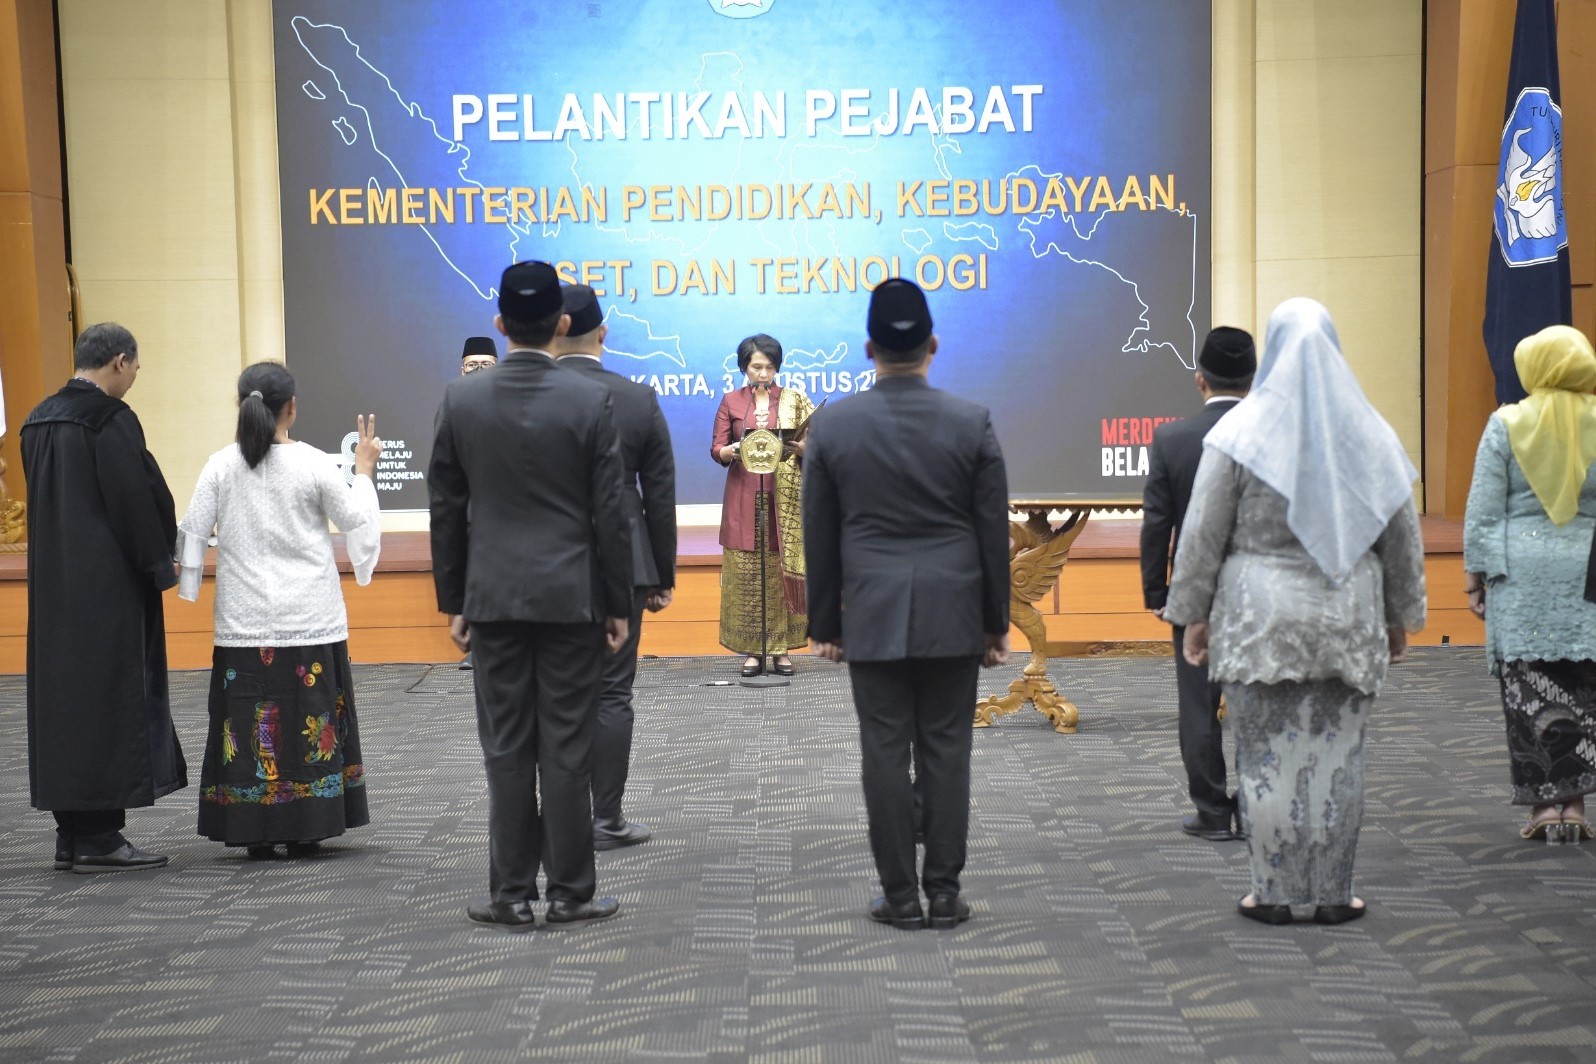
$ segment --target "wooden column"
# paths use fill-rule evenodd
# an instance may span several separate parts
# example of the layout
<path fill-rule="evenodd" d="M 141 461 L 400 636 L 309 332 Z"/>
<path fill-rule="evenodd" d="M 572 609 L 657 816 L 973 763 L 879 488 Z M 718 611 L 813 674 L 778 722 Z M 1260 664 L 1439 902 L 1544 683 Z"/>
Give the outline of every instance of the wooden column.
<path fill-rule="evenodd" d="M 61 130 L 58 103 L 53 12 L 50 0 L 0 0 L 0 294 L 0 373 L 3 377 L 7 431 L 0 443 L 0 458 L 10 466 L 2 481 L 12 498 L 25 501 L 25 490 L 16 440 L 19 426 L 33 406 L 71 374 L 71 338 L 61 164 Z"/>
<path fill-rule="evenodd" d="M 1487 262 L 1504 105 L 1516 6 L 1515 0 L 1430 0 L 1427 6 L 1425 189 L 1425 474 L 1427 513 L 1455 517 L 1463 516 L 1476 445 L 1494 404 L 1494 383 L 1482 337 Z M 1561 0 L 1557 3 L 1564 131 L 1564 198 L 1569 221 L 1576 326 L 1591 336 L 1596 329 L 1596 22 L 1596 0 Z"/>
<path fill-rule="evenodd" d="M 1560 71 L 1564 120 L 1564 197 L 1570 232 L 1570 254 L 1573 291 L 1574 325 L 1596 340 L 1596 0 L 1559 0 L 1557 7 Z"/>

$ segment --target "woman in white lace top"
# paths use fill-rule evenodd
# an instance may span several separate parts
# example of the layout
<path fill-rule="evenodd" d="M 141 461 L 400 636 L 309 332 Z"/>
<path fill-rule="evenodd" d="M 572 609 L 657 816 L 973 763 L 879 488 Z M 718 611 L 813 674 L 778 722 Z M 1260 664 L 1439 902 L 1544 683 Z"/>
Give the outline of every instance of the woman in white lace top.
<path fill-rule="evenodd" d="M 372 418 L 356 418 L 359 437 L 352 476 L 347 479 L 327 453 L 288 437 L 298 411 L 293 376 L 279 363 L 263 362 L 249 366 L 238 379 L 239 415 L 236 443 L 212 455 L 202 471 L 187 513 L 179 524 L 180 597 L 197 600 L 208 540 L 216 535 L 215 644 L 209 702 L 209 730 L 202 769 L 198 833 L 231 846 L 247 846 L 252 858 L 274 857 L 276 844 L 286 844 L 290 856 L 313 851 L 322 840 L 369 822 L 347 645 L 347 618 L 327 522 L 343 530 L 357 585 L 369 584 L 380 550 L 380 511 L 372 476 L 381 448 Z"/>

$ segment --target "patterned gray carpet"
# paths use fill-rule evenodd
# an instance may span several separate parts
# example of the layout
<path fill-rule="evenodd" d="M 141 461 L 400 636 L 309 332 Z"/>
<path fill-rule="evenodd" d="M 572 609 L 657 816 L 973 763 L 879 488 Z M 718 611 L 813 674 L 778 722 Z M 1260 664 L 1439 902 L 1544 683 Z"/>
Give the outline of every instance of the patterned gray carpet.
<path fill-rule="evenodd" d="M 51 872 L 51 820 L 28 809 L 22 679 L 0 678 L 0 1052 L 4 1061 L 758 1061 L 1339 1062 L 1592 1062 L 1596 1050 L 1596 846 L 1554 848 L 1517 840 L 1496 694 L 1475 649 L 1437 649 L 1397 669 L 1375 712 L 1358 880 L 1372 914 L 1346 927 L 1262 927 L 1232 912 L 1247 883 L 1242 846 L 1189 840 L 1176 827 L 1185 806 L 1175 738 L 1172 665 L 1166 660 L 1056 661 L 1052 677 L 1082 708 L 1081 733 L 1058 736 L 1031 710 L 976 735 L 971 851 L 966 881 L 976 918 L 956 932 L 902 932 L 870 923 L 863 912 L 875 886 L 864 833 L 854 728 L 842 669 L 801 657 L 794 686 L 764 693 L 706 682 L 732 677 L 733 658 L 646 661 L 639 676 L 640 722 L 627 812 L 658 832 L 647 846 L 599 855 L 600 888 L 623 901 L 619 920 L 580 930 L 511 935 L 468 925 L 462 910 L 485 895 L 485 803 L 466 672 L 386 665 L 356 670 L 374 823 L 309 860 L 257 863 L 193 835 L 193 788 L 129 818 L 135 840 L 173 856 L 168 870 L 98 877 Z M 201 751 L 204 675 L 175 676 L 178 725 L 192 759 Z M 1000 691 L 1019 666 L 985 675 L 984 690 Z"/>

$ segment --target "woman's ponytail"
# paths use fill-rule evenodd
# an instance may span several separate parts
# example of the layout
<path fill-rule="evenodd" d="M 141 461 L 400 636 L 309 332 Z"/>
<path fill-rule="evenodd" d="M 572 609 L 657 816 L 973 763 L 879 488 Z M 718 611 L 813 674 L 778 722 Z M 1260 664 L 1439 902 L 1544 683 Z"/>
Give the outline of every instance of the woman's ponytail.
<path fill-rule="evenodd" d="M 294 379 L 282 364 L 273 362 L 259 362 L 245 368 L 238 381 L 239 410 L 236 439 L 247 465 L 253 470 L 266 457 L 276 436 L 279 417 L 283 409 L 295 394 Z"/>

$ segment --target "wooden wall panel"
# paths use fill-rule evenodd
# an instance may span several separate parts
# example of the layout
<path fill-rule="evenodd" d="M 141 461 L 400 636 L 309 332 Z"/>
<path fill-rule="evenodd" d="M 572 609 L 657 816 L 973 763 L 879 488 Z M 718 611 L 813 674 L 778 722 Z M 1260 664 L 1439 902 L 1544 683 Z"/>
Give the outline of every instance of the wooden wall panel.
<path fill-rule="evenodd" d="M 17 500 L 27 499 L 16 433 L 31 408 L 71 373 L 71 343 L 61 165 L 60 115 L 57 102 L 53 12 L 50 0 L 0 0 L 0 374 L 4 378 L 6 434 L 0 438 L 0 457 L 9 467 L 2 477 L 5 488 Z"/>
<path fill-rule="evenodd" d="M 1424 300 L 1425 338 L 1424 378 L 1426 512 L 1461 518 L 1479 435 L 1494 405 L 1494 384 L 1481 333 L 1494 192 L 1516 4 L 1513 0 L 1430 0 L 1426 6 L 1425 277 Z M 1570 226 L 1570 255 L 1574 281 L 1575 325 L 1590 334 L 1596 326 L 1596 301 L 1591 294 L 1596 275 L 1596 0 L 1559 0 L 1557 5 L 1561 85 L 1564 111 L 1564 198 Z"/>
<path fill-rule="evenodd" d="M 448 638 L 443 618 L 435 609 L 430 573 L 384 572 L 362 589 L 346 575 L 343 582 L 351 629 L 351 657 L 360 662 L 457 662 L 460 656 Z M 1169 628 L 1141 606 L 1139 566 L 1135 558 L 1078 559 L 1065 566 L 1058 597 L 1042 603 L 1050 643 L 1168 642 Z M 726 655 L 718 642 L 718 571 L 696 566 L 682 570 L 676 602 L 664 612 L 645 616 L 640 652 L 646 656 Z M 1483 643 L 1483 624 L 1466 612 L 1461 557 L 1455 550 L 1455 528 L 1432 528 L 1426 533 L 1446 547 L 1425 558 L 1431 616 L 1426 631 L 1414 639 L 1416 645 Z M 182 602 L 172 590 L 165 595 L 169 663 L 173 669 L 206 668 L 211 657 L 213 581 L 206 579 L 197 603 Z M 0 580 L 0 673 L 22 673 L 25 663 L 26 583 L 16 578 Z M 1011 642 L 1019 654 L 1028 650 L 1022 633 L 1011 630 Z"/>

